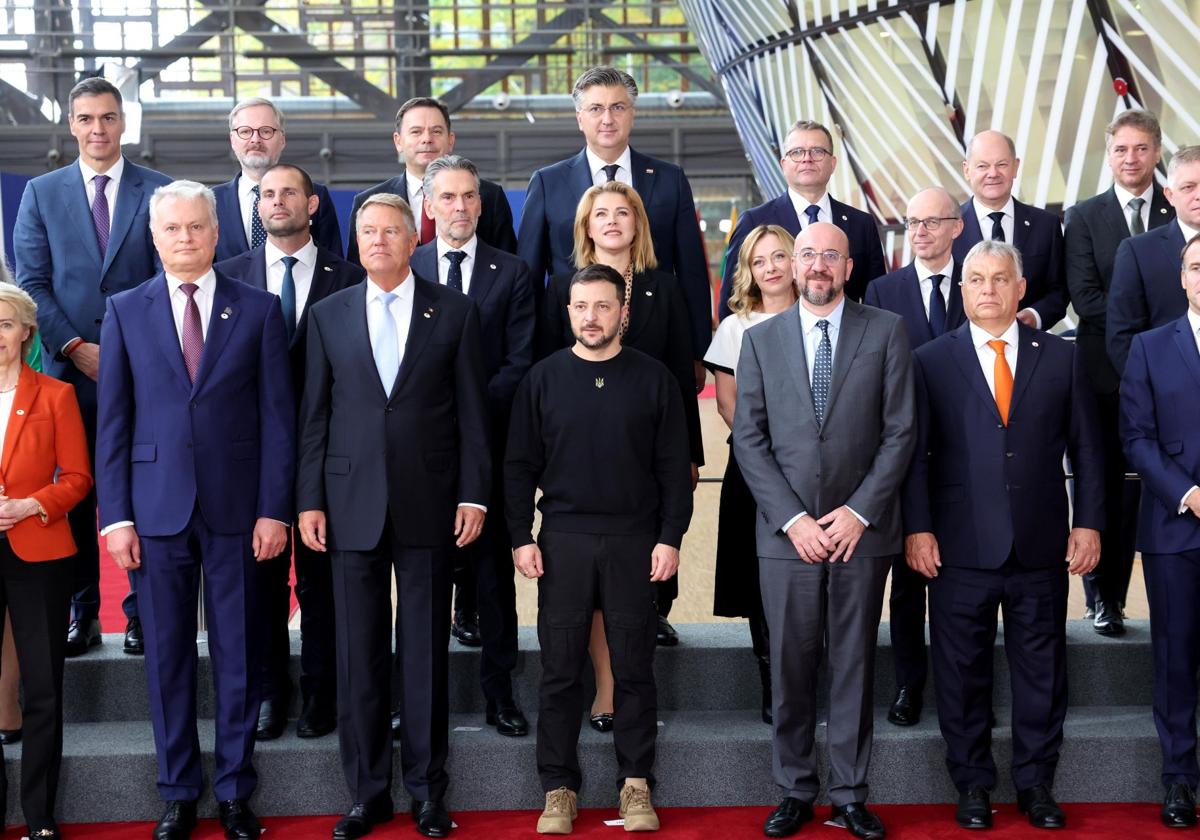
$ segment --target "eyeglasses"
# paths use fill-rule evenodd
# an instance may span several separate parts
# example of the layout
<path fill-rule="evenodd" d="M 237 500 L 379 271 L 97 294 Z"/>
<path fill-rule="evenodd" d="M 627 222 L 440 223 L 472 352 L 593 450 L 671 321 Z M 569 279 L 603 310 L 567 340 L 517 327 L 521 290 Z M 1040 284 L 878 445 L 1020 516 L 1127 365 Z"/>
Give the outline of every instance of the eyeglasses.
<path fill-rule="evenodd" d="M 235 134 L 242 140 L 250 140 L 256 132 L 262 140 L 269 140 L 280 130 L 271 126 L 256 127 L 242 126 L 231 130 Z"/>
<path fill-rule="evenodd" d="M 1014 283 L 1014 279 L 1004 275 L 1000 275 L 992 277 L 986 277 L 978 275 L 973 275 L 963 279 L 960 284 L 973 289 L 981 289 L 986 285 L 990 285 L 997 289 L 1005 289 Z"/>
<path fill-rule="evenodd" d="M 608 112 L 615 117 L 621 117 L 632 109 L 631 106 L 625 103 L 615 103 L 608 106 L 598 104 L 594 104 L 582 109 L 589 117 L 598 118 Z"/>
<path fill-rule="evenodd" d="M 813 147 L 809 148 L 801 147 L 796 147 L 786 151 L 783 156 L 787 159 L 795 163 L 799 163 L 807 157 L 816 162 L 822 161 L 833 154 L 831 150 L 823 147 Z"/>
<path fill-rule="evenodd" d="M 952 222 L 957 221 L 957 217 L 931 217 L 922 219 L 918 218 L 906 218 L 901 221 L 909 231 L 915 231 L 919 226 L 923 225 L 927 231 L 932 232 L 938 230 L 943 222 Z"/>
<path fill-rule="evenodd" d="M 838 251 L 832 249 L 819 252 L 813 249 L 804 249 L 796 252 L 795 257 L 799 260 L 802 265 L 807 266 L 812 265 L 819 256 L 826 265 L 834 266 L 840 263 L 846 257 Z"/>

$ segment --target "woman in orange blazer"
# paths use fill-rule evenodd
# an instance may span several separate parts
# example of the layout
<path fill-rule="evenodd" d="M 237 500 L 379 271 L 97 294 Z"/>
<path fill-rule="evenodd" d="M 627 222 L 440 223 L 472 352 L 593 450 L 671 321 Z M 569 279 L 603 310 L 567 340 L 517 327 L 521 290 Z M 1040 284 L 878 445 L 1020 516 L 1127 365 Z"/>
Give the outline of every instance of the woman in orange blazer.
<path fill-rule="evenodd" d="M 65 636 L 60 630 L 67 623 L 72 580 L 71 561 L 76 549 L 65 514 L 85 497 L 92 485 L 85 431 L 72 386 L 33 371 L 23 360 L 37 333 L 35 303 L 25 292 L 10 284 L 0 284 L 0 611 L 9 610 L 25 691 L 21 799 L 30 838 L 54 840 L 60 836 L 54 815 L 62 748 L 62 694 Z M 7 804 L 7 784 L 0 770 L 0 809 Z"/>

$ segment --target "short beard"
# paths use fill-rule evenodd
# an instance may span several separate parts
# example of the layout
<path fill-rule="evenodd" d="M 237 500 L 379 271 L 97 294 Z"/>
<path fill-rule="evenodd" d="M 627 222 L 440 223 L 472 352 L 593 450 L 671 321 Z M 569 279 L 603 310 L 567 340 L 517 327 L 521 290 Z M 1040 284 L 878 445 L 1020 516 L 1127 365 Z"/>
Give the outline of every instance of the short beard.
<path fill-rule="evenodd" d="M 256 152 L 249 152 L 238 158 L 239 164 L 245 169 L 260 175 L 260 176 L 268 170 L 279 161 L 273 160 L 269 154 Z"/>
<path fill-rule="evenodd" d="M 575 335 L 576 340 L 585 348 L 591 350 L 599 350 L 607 348 L 616 340 L 617 332 L 615 331 L 611 333 L 603 333 L 599 339 L 591 340 L 587 339 L 582 332 Z"/>
<path fill-rule="evenodd" d="M 832 302 L 841 291 L 842 287 L 835 285 L 831 278 L 822 277 L 814 279 L 829 279 L 829 285 L 828 290 L 824 292 L 818 292 L 806 281 L 800 295 L 806 301 L 815 306 L 824 306 Z"/>

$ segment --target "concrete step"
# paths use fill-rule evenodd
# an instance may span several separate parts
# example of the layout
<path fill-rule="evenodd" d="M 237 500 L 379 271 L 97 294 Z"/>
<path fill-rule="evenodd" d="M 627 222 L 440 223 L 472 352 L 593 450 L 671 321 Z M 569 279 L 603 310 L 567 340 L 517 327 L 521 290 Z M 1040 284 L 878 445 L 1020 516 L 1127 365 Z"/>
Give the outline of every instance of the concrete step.
<path fill-rule="evenodd" d="M 656 804 L 666 806 L 775 804 L 780 796 L 771 778 L 771 730 L 750 710 L 662 712 L 658 743 Z M 71 724 L 66 727 L 58 818 L 69 822 L 156 820 L 163 808 L 155 789 L 156 767 L 151 727 L 145 720 Z M 1054 792 L 1063 801 L 1153 801 L 1161 797 L 1159 748 L 1149 707 L 1144 706 L 1071 708 Z M 452 781 L 447 803 L 451 810 L 540 808 L 544 799 L 536 776 L 535 737 L 503 738 L 472 715 L 453 715 L 451 721 L 449 771 Z M 302 741 L 289 732 L 282 739 L 258 745 L 254 761 L 261 780 L 252 805 L 262 815 L 341 813 L 349 804 L 338 756 L 337 736 Z M 952 802 L 956 796 L 943 765 L 944 748 L 934 715 L 926 715 L 919 725 L 905 730 L 886 723 L 882 708 L 877 714 L 869 800 L 879 803 Z M 579 745 L 585 781 L 580 803 L 588 807 L 616 807 L 615 762 L 610 736 L 593 732 L 585 724 Z M 1007 775 L 1011 752 L 1011 730 L 1003 713 L 994 732 L 994 749 L 1000 772 L 997 802 L 1016 798 Z M 7 823 L 20 823 L 18 787 L 21 745 L 5 749 L 10 794 Z M 199 730 L 207 777 L 211 778 L 213 722 L 201 720 Z M 394 788 L 398 808 L 407 809 L 407 797 L 398 780 Z M 825 724 L 817 727 L 818 754 L 825 756 Z M 202 804 L 203 815 L 216 814 L 210 793 Z M 394 761 L 395 779 L 400 780 L 398 749 Z"/>
<path fill-rule="evenodd" d="M 759 678 L 745 623 L 678 624 L 681 643 L 677 648 L 658 648 L 656 659 L 660 708 L 665 711 L 754 710 L 760 702 Z M 1152 670 L 1148 621 L 1127 621 L 1128 633 L 1122 639 L 1105 639 L 1092 632 L 1090 622 L 1069 621 L 1068 632 L 1070 703 L 1077 707 L 1143 705 L 1151 702 Z M 143 659 L 122 654 L 120 634 L 108 634 L 100 647 L 67 663 L 65 682 L 65 717 L 68 722 L 136 721 L 149 718 Z M 458 714 L 481 714 L 485 705 L 478 684 L 479 652 L 450 641 L 450 712 Z M 535 629 L 522 627 L 519 636 L 520 653 L 514 676 L 514 691 L 518 704 L 528 712 L 536 708 L 540 666 Z M 886 706 L 894 695 L 895 681 L 888 624 L 880 627 L 875 686 L 876 706 Z M 213 715 L 211 672 L 204 637 L 200 641 L 199 714 L 207 719 Z M 996 707 L 1010 706 L 1009 675 L 1001 632 L 997 640 L 995 657 Z M 300 646 L 298 632 L 293 632 L 291 666 L 294 684 L 298 683 Z M 932 707 L 932 685 L 926 688 L 926 705 Z M 298 712 L 299 698 L 294 698 L 293 715 Z"/>

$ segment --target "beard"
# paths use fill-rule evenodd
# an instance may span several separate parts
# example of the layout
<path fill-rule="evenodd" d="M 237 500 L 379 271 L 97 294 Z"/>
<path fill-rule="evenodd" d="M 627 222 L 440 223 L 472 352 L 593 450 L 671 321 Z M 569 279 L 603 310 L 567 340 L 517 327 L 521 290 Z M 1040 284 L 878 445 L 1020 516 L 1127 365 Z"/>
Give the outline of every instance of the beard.
<path fill-rule="evenodd" d="M 617 334 L 617 330 L 615 329 L 610 333 L 602 331 L 600 337 L 592 339 L 587 337 L 587 334 L 582 331 L 575 333 L 575 338 L 578 343 L 589 350 L 596 350 L 603 349 L 611 345 L 616 338 Z"/>
<path fill-rule="evenodd" d="M 807 275 L 799 294 L 803 299 L 815 306 L 824 306 L 835 300 L 844 287 L 844 283 L 839 283 L 833 279 L 832 275 L 824 272 Z M 828 288 L 822 291 L 816 289 L 807 281 L 811 279 L 828 281 Z"/>
<path fill-rule="evenodd" d="M 252 151 L 244 154 L 238 158 L 239 164 L 246 169 L 256 172 L 264 172 L 274 166 L 278 161 L 265 152 Z"/>

